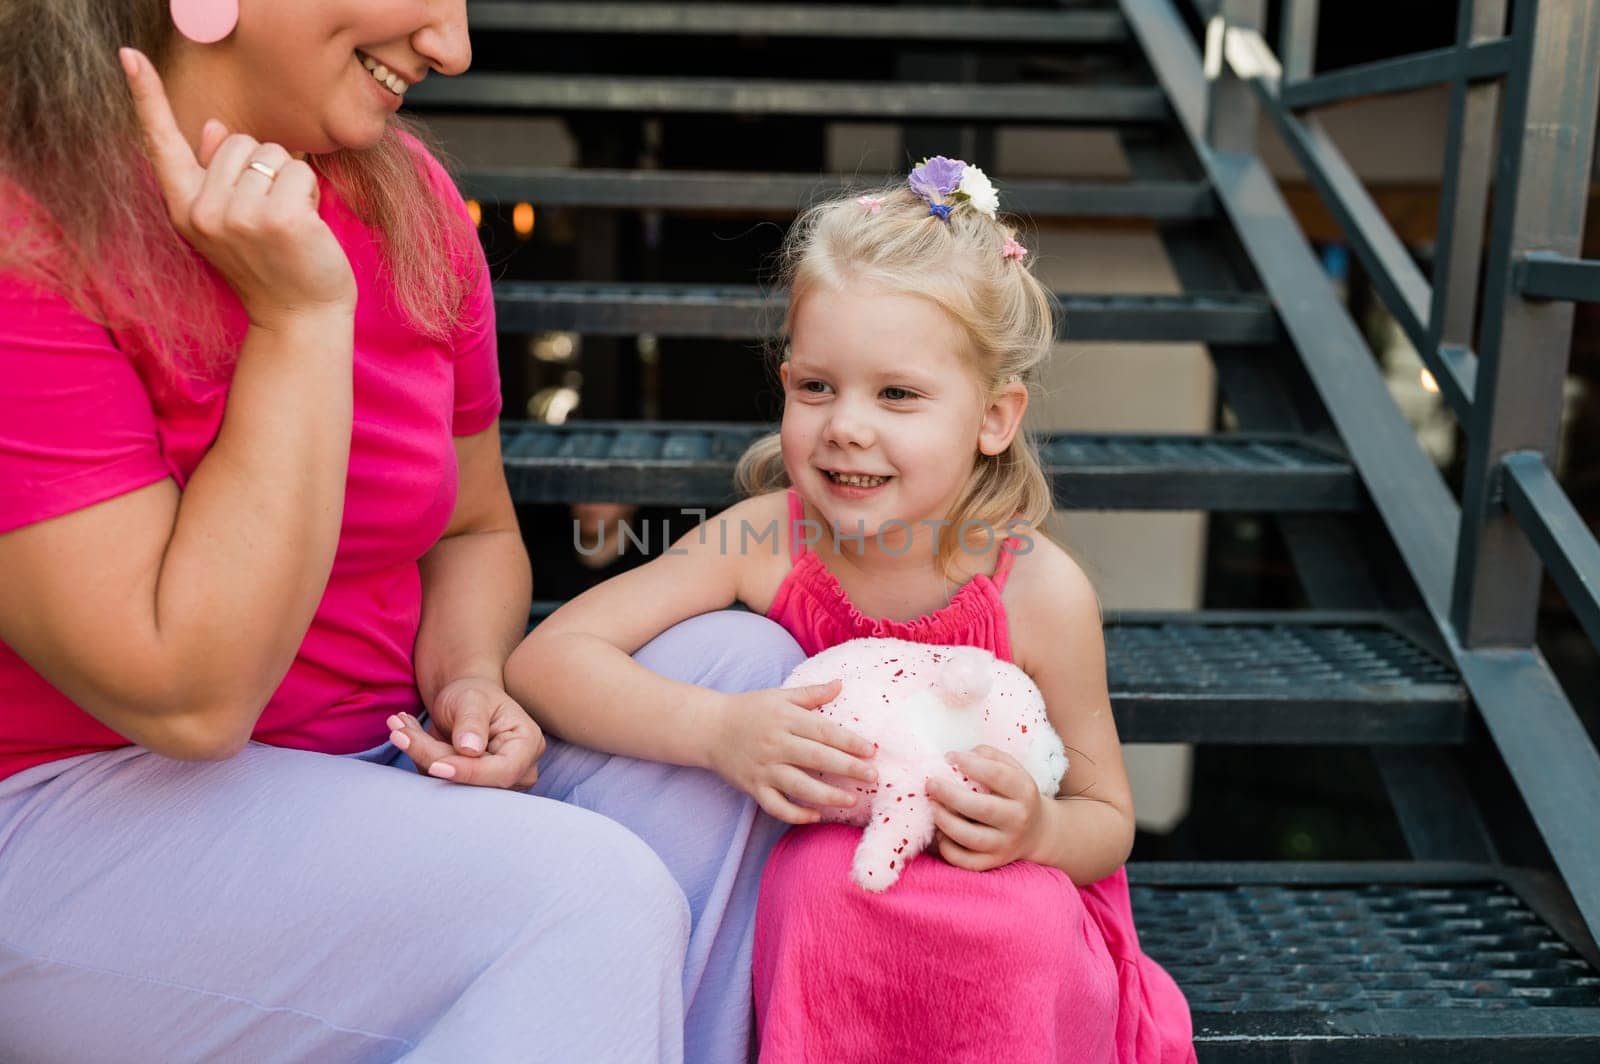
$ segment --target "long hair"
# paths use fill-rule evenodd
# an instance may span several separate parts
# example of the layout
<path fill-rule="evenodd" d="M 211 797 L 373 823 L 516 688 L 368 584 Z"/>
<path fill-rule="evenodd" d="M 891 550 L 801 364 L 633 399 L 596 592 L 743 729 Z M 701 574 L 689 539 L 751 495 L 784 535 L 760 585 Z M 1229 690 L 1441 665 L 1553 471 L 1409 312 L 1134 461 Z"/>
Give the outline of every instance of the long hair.
<path fill-rule="evenodd" d="M 928 299 L 950 316 L 966 337 L 966 361 L 991 399 L 1014 379 L 1030 387 L 1036 384 L 1054 346 L 1052 295 L 1022 261 L 1002 254 L 1017 229 L 1005 219 L 993 219 L 964 203 L 953 207 L 946 222 L 929 213 L 928 203 L 904 184 L 875 191 L 881 205 L 869 211 L 853 194 L 823 202 L 805 211 L 789 231 L 779 260 L 779 281 L 790 297 L 778 357 L 785 357 L 798 306 L 818 289 L 842 290 L 852 285 Z M 973 469 L 949 519 L 952 527 L 1006 528 L 1015 519 L 1035 527 L 1052 511 L 1051 491 L 1032 436 L 1020 430 L 1005 451 L 992 457 L 974 451 Z M 735 473 L 741 490 L 752 495 L 788 486 L 778 434 L 757 440 L 742 457 Z M 949 576 L 957 553 L 968 545 L 956 536 L 941 537 L 938 565 Z"/>
<path fill-rule="evenodd" d="M 170 371 L 199 372 L 232 360 L 237 337 L 230 338 L 204 262 L 171 226 L 116 51 L 123 44 L 140 49 L 161 69 L 175 39 L 166 0 L 5 0 L 0 5 L 0 272 L 59 294 L 92 319 L 133 338 Z M 426 172 L 405 135 L 434 147 L 420 125 L 394 115 L 378 144 L 362 151 L 342 150 L 306 159 L 363 221 L 381 234 L 381 257 L 392 281 L 395 303 L 415 329 L 438 340 L 449 336 L 470 284 L 456 264 L 475 238 L 470 223 L 431 189 Z"/>

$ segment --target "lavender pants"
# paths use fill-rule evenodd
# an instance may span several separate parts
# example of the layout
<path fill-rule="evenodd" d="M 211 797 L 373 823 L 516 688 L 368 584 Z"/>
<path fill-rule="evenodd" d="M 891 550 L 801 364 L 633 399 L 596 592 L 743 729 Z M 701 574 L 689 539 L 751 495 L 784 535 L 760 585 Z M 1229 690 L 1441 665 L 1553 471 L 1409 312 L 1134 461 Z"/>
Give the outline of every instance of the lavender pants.
<path fill-rule="evenodd" d="M 711 773 L 597 753 L 553 740 L 530 794 L 457 785 L 423 776 L 390 744 L 346 758 L 253 744 L 226 762 L 180 762 L 133 747 L 65 759 L 0 780 L 0 1062 L 143 1062 L 546 1061 L 562 1064 L 744 1061 L 749 1041 L 751 933 L 762 862 L 783 827 Z M 637 659 L 660 674 L 728 691 L 778 686 L 802 655 L 787 633 L 762 617 L 726 611 L 681 623 L 639 651 Z"/>

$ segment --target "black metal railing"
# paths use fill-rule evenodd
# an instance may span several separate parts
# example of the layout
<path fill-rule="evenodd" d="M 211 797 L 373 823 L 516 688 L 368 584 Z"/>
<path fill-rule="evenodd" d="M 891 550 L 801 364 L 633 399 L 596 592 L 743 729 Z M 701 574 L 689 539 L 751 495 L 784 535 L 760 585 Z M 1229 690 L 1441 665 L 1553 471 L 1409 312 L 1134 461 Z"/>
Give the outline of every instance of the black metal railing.
<path fill-rule="evenodd" d="M 1574 557 L 1541 555 L 1532 541 L 1485 530 L 1498 522 L 1517 520 L 1524 533 L 1556 523 L 1558 515 L 1523 493 L 1529 519 L 1521 520 L 1503 502 L 1504 458 L 1515 452 L 1525 478 L 1530 454 L 1553 456 L 1572 321 L 1571 301 L 1600 300 L 1600 264 L 1576 259 L 1589 183 L 1600 67 L 1600 6 L 1590 0 L 1550 0 L 1519 5 L 1507 31 L 1505 0 L 1461 0 L 1455 46 L 1292 80 L 1256 30 L 1264 5 L 1257 0 L 1208 5 L 1213 25 L 1222 24 L 1224 62 L 1250 87 L 1345 233 L 1380 296 L 1432 373 L 1469 439 L 1469 463 L 1451 614 L 1464 646 L 1531 645 L 1539 572 L 1517 554 L 1535 555 L 1552 570 L 1574 568 Z M 1439 230 L 1439 267 L 1430 286 L 1338 151 L 1305 109 L 1364 96 L 1432 86 L 1449 84 L 1452 96 Z M 1495 93 L 1503 89 L 1497 190 L 1477 343 L 1471 334 L 1490 158 Z M 1596 612 L 1600 569 L 1583 574 L 1561 583 L 1580 616 Z M 1307 55 L 1315 39 L 1303 31 L 1284 47 Z M 1516 375 L 1501 373 L 1514 351 Z M 1566 544 L 1545 536 L 1546 550 Z"/>
<path fill-rule="evenodd" d="M 1600 299 L 1600 264 L 1578 259 L 1590 178 L 1600 67 L 1600 0 L 1523 0 L 1508 11 L 1507 0 L 1461 0 L 1454 46 L 1320 75 L 1312 71 L 1316 3 L 1284 0 L 1282 59 L 1263 37 L 1266 0 L 1194 0 L 1204 28 L 1197 46 L 1170 0 L 1122 0 L 1122 8 L 1336 425 L 1591 931 L 1600 933 L 1600 862 L 1584 810 L 1600 808 L 1600 757 L 1534 643 L 1540 576 L 1547 568 L 1591 640 L 1600 648 L 1600 549 L 1552 474 L 1575 301 Z M 1254 149 L 1255 128 L 1264 111 L 1351 244 L 1380 297 L 1437 381 L 1467 440 L 1466 470 L 1459 503 L 1427 459 L 1384 388 L 1363 340 L 1338 303 Z M 1309 109 L 1355 97 L 1448 84 L 1450 109 L 1434 275 L 1427 279 Z"/>

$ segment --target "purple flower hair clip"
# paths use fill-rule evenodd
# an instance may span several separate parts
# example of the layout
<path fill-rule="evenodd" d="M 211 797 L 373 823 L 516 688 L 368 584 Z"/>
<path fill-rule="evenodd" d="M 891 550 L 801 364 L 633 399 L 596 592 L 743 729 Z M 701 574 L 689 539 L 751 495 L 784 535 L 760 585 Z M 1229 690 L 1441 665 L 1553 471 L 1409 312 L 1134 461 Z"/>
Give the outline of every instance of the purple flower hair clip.
<path fill-rule="evenodd" d="M 925 160 L 909 174 L 909 183 L 914 192 L 932 204 L 942 202 L 943 197 L 949 196 L 957 191 L 967 164 L 960 160 L 953 160 L 943 156 L 935 156 Z"/>
<path fill-rule="evenodd" d="M 957 204 L 965 203 L 991 218 L 995 217 L 999 201 L 993 185 L 982 170 L 963 161 L 940 156 L 926 159 L 910 173 L 908 181 L 912 190 L 929 204 L 929 214 L 948 222 L 951 209 Z"/>

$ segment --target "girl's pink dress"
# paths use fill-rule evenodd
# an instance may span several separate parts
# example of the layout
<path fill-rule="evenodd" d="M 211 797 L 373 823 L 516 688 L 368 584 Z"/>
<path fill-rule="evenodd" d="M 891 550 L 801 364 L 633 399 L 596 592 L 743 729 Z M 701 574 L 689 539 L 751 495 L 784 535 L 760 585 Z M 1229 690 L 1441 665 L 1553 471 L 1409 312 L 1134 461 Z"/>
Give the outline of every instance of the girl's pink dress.
<path fill-rule="evenodd" d="M 753 949 L 761 1064 L 901 1062 L 1012 1064 L 1176 1064 L 1195 1060 L 1188 1004 L 1169 975 L 1141 952 L 1133 921 L 1125 869 L 1089 886 L 1077 887 L 1059 870 L 1023 861 L 980 874 L 952 867 L 930 852 L 911 862 L 896 885 L 879 896 L 860 890 L 847 874 L 860 830 L 839 824 L 794 828 L 781 839 L 765 867 Z M 863 616 L 819 557 L 793 534 L 804 508 L 794 491 L 789 492 L 791 567 L 768 613 L 811 654 L 855 637 L 895 637 L 926 643 L 979 646 L 1011 661 L 1011 648 L 1001 594 L 1018 542 L 1008 539 L 993 576 L 976 576 L 960 589 L 947 607 L 905 622 Z"/>

